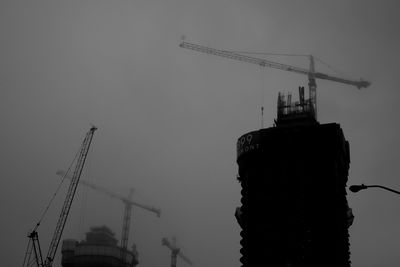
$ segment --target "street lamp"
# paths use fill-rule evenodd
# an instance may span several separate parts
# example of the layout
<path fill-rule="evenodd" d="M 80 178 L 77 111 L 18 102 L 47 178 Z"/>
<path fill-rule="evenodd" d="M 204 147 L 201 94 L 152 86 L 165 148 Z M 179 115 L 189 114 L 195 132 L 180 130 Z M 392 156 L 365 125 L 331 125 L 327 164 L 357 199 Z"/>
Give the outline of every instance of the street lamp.
<path fill-rule="evenodd" d="M 383 189 L 400 195 L 400 191 L 395 190 L 384 186 L 378 185 L 366 185 L 363 184 L 359 185 L 353 185 L 349 187 L 349 190 L 355 193 L 361 190 L 374 187 Z"/>

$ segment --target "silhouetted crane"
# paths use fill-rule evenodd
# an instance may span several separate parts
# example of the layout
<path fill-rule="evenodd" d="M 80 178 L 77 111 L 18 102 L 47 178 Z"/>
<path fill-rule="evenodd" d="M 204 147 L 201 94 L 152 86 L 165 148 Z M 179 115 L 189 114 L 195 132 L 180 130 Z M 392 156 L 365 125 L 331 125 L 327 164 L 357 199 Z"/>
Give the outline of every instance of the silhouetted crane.
<path fill-rule="evenodd" d="M 127 197 L 112 192 L 106 188 L 99 186 L 84 180 L 80 180 L 80 183 L 88 187 L 100 192 L 104 193 L 110 197 L 115 198 L 121 201 L 124 205 L 124 212 L 122 229 L 121 240 L 121 247 L 125 250 L 127 249 L 131 218 L 132 206 L 136 206 L 148 211 L 155 213 L 159 218 L 161 214 L 160 209 L 154 207 L 141 204 L 136 202 L 132 200 L 133 188 L 130 188 L 130 191 Z M 65 172 L 61 170 L 57 170 L 56 174 L 63 177 L 65 174 Z M 66 178 L 72 178 L 67 175 Z"/>
<path fill-rule="evenodd" d="M 178 256 L 187 263 L 192 266 L 193 265 L 192 261 L 188 259 L 185 255 L 183 255 L 179 248 L 177 248 L 175 243 L 175 239 L 174 238 L 172 243 L 166 238 L 162 238 L 162 245 L 166 246 L 167 247 L 171 250 L 171 267 L 176 267 L 177 260 L 177 256 Z"/>
<path fill-rule="evenodd" d="M 35 261 L 38 267 L 51 267 L 53 263 L 54 257 L 60 241 L 66 222 L 79 181 L 85 162 L 94 133 L 98 129 L 93 126 L 87 133 L 80 149 L 79 154 L 75 168 L 72 176 L 70 185 L 68 189 L 66 198 L 63 205 L 59 219 L 57 223 L 55 231 L 53 235 L 45 261 L 43 262 L 42 252 L 41 252 L 37 230 L 40 224 L 40 220 L 37 224 L 33 231 L 30 232 L 28 236 L 30 240 L 29 241 L 26 253 L 24 260 L 23 266 L 30 267 L 32 263 L 31 263 L 30 259 L 33 249 L 35 256 Z"/>
<path fill-rule="evenodd" d="M 308 69 L 301 68 L 285 64 L 275 62 L 264 59 L 243 55 L 235 52 L 223 50 L 216 49 L 208 47 L 201 45 L 190 43 L 183 40 L 180 44 L 180 47 L 204 53 L 218 56 L 222 57 L 254 64 L 258 65 L 262 67 L 269 67 L 282 70 L 293 72 L 300 74 L 307 75 L 308 77 L 308 82 L 311 105 L 313 106 L 315 119 L 317 117 L 316 94 L 316 79 L 323 79 L 355 86 L 359 89 L 368 87 L 371 83 L 363 80 L 355 81 L 333 76 L 319 72 L 315 71 L 314 57 L 311 55 L 309 55 L 310 64 Z"/>

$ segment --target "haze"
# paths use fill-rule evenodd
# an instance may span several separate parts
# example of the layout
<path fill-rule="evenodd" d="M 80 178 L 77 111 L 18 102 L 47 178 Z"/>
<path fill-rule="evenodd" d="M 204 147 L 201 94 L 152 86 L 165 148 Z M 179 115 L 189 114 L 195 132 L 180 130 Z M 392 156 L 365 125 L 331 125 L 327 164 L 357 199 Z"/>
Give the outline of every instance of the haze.
<path fill-rule="evenodd" d="M 0 64 L 1 178 L 0 197 L 2 238 L 0 244 L 2 266 L 20 266 L 24 256 L 28 231 L 34 227 L 59 184 L 58 169 L 67 169 L 92 123 L 99 128 L 95 135 L 82 178 L 126 196 L 130 187 L 135 187 L 134 200 L 161 208 L 162 217 L 134 207 L 129 246 L 136 242 L 141 267 L 170 266 L 170 251 L 161 245 L 161 238 L 175 236 L 183 252 L 199 267 L 240 267 L 240 229 L 234 217 L 234 209 L 240 205 L 240 186 L 236 179 L 235 147 L 237 138 L 243 134 L 261 127 L 260 106 L 264 106 L 264 127 L 271 127 L 276 116 L 276 99 L 279 91 L 290 92 L 297 98 L 297 86 L 307 86 L 306 77 L 288 72 L 260 67 L 179 48 L 180 37 L 185 34 L 188 41 L 226 50 L 298 54 L 312 54 L 332 66 L 336 71 L 317 61 L 317 71 L 357 80 L 361 77 L 373 83 L 370 87 L 360 91 L 353 87 L 328 81 L 317 80 L 319 122 L 324 123 L 337 122 L 341 125 L 351 147 L 350 184 L 379 184 L 400 189 L 398 166 L 400 162 L 399 127 L 399 85 L 400 9 L 397 1 L 311 1 L 210 0 L 198 1 L 169 0 L 93 1 L 29 1 L 1 0 L 0 5 Z M 350 192 L 348 198 L 356 219 L 350 229 L 352 267 L 388 266 L 399 266 L 400 228 L 400 198 L 388 192 L 371 189 L 355 194 Z M 80 185 L 62 238 L 82 239 L 91 226 L 108 225 L 120 240 L 123 211 L 122 203 Z M 64 184 L 38 230 L 42 247 L 45 255 L 55 227 L 68 185 Z M 278 62 L 308 68 L 308 59 L 302 57 L 267 57 Z M 61 266 L 60 247 L 53 266 Z M 178 266 L 187 266 L 178 260 Z"/>

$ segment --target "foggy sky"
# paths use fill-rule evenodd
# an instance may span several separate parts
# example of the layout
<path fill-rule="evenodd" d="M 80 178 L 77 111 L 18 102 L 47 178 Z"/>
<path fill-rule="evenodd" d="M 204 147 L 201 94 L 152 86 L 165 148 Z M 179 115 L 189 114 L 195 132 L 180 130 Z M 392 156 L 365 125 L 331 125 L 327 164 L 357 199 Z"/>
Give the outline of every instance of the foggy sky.
<path fill-rule="evenodd" d="M 170 266 L 170 251 L 161 245 L 161 238 L 175 236 L 183 252 L 198 266 L 240 266 L 240 229 L 233 216 L 235 208 L 240 205 L 240 184 L 236 181 L 235 144 L 239 135 L 261 128 L 260 106 L 265 105 L 264 126 L 271 127 L 276 116 L 276 99 L 279 91 L 292 92 L 297 100 L 297 86 L 307 86 L 307 78 L 300 75 L 202 54 L 179 48 L 180 37 L 185 34 L 188 41 L 226 50 L 300 54 L 312 54 L 341 72 L 336 72 L 317 61 L 316 70 L 341 77 L 371 81 L 373 85 L 360 91 L 350 86 L 328 81 L 317 81 L 319 122 L 324 123 L 339 122 L 350 144 L 351 154 L 349 184 L 379 184 L 400 189 L 398 165 L 400 161 L 399 92 L 400 33 L 399 4 L 395 1 L 312 1 L 261 1 L 215 0 L 193 1 L 174 0 L 130 1 L 61 1 L 39 0 L 33 1 L 1 0 L 0 5 L 0 71 L 1 171 L 0 204 L 2 217 L 0 249 L 3 266 L 21 266 L 27 242 L 26 234 L 33 228 L 58 185 L 57 169 L 67 169 L 92 123 L 99 128 L 94 137 L 83 178 L 125 196 L 131 187 L 135 187 L 134 200 L 161 208 L 162 218 L 134 207 L 129 246 L 136 242 L 141 267 Z M 399 266 L 400 228 L 400 198 L 388 192 L 371 189 L 355 194 L 349 192 L 348 199 L 356 217 L 350 231 L 352 267 L 388 266 Z M 120 237 L 124 205 L 116 200 L 79 186 L 63 236 L 80 240 L 90 226 L 108 225 Z M 64 184 L 38 230 L 43 252 L 47 251 L 67 189 Z M 307 68 L 308 59 L 295 57 L 268 57 L 276 61 Z M 61 266 L 59 248 L 54 266 Z M 179 267 L 187 265 L 178 260 Z"/>

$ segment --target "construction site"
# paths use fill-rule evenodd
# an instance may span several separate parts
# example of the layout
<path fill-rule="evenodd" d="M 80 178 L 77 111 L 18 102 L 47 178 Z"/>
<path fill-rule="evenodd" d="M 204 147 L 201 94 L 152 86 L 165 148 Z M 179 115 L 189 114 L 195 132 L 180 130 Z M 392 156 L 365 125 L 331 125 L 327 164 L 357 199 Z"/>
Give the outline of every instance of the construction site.
<path fill-rule="evenodd" d="M 264 68 L 272 68 L 303 75 L 308 78 L 308 93 L 302 85 L 298 87 L 298 100 L 292 99 L 292 93 L 279 93 L 277 97 L 276 117 L 272 127 L 265 127 L 243 134 L 238 138 L 236 146 L 238 170 L 237 179 L 241 186 L 241 206 L 236 208 L 231 220 L 236 220 L 241 229 L 240 234 L 240 261 L 243 267 L 263 266 L 286 267 L 316 267 L 322 265 L 332 267 L 351 267 L 349 236 L 349 228 L 352 224 L 353 216 L 346 197 L 346 192 L 350 163 L 350 145 L 338 123 L 319 124 L 317 117 L 317 80 L 324 80 L 349 85 L 359 89 L 368 87 L 370 83 L 363 80 L 350 80 L 315 71 L 314 56 L 309 56 L 309 69 L 301 68 L 225 50 L 220 50 L 183 41 L 178 46 L 194 51 L 258 65 Z M 133 208 L 137 208 L 161 217 L 161 209 L 134 201 L 132 188 L 126 197 L 91 182 L 80 179 L 96 129 L 94 125 L 87 133 L 78 152 L 74 167 L 70 167 L 67 171 L 59 170 L 56 174 L 61 177 L 61 183 L 68 179 L 69 186 L 47 254 L 42 254 L 38 231 L 45 213 L 28 236 L 29 240 L 24 259 L 23 267 L 53 267 L 56 254 L 60 246 L 62 267 L 131 267 L 140 266 L 140 252 L 134 242 L 130 241 L 130 230 Z M 117 240 L 113 231 L 105 225 L 92 226 L 81 241 L 62 236 L 76 191 L 79 184 L 116 200 L 123 205 L 121 240 Z M 170 239 L 160 236 L 160 244 L 170 252 L 169 267 L 196 265 L 176 243 L 175 238 Z M 260 106 L 261 119 L 264 115 L 264 106 Z"/>
<path fill-rule="evenodd" d="M 1 266 L 46 267 L 399 267 L 400 186 L 398 165 L 400 161 L 399 78 L 400 15 L 399 1 L 327 0 L 282 1 L 196 0 L 115 1 L 99 0 L 52 1 L 48 0 L 22 1 L 0 0 L 0 49 L 1 183 L 0 190 Z"/>
<path fill-rule="evenodd" d="M 317 79 L 324 79 L 353 86 L 359 89 L 368 87 L 370 83 L 362 80 L 358 81 L 348 80 L 315 71 L 313 56 L 309 56 L 310 63 L 309 70 L 248 56 L 229 51 L 219 50 L 183 41 L 181 47 L 208 54 L 258 65 L 306 75 L 308 79 L 308 98 L 305 97 L 305 89 L 301 85 L 298 89 L 300 99 L 292 102 L 292 94 L 278 94 L 276 119 L 273 127 L 252 131 L 241 136 L 237 142 L 237 162 L 239 169 L 237 178 L 241 185 L 241 206 L 236 209 L 235 216 L 241 228 L 241 266 L 314 267 L 320 266 L 351 267 L 350 255 L 349 230 L 354 217 L 346 199 L 346 189 L 350 164 L 350 144 L 345 138 L 340 125 L 336 123 L 320 124 L 317 119 Z"/>
<path fill-rule="evenodd" d="M 161 210 L 154 207 L 141 204 L 132 200 L 133 189 L 131 188 L 128 196 L 125 197 L 112 192 L 105 188 L 80 179 L 94 134 L 97 129 L 94 125 L 87 133 L 77 155 L 79 155 L 76 160 L 75 167 L 71 176 L 70 169 L 66 172 L 61 170 L 57 171 L 57 175 L 61 176 L 63 182 L 65 178 L 70 179 L 70 184 L 68 190 L 54 234 L 46 257 L 42 256 L 42 251 L 37 230 L 41 223 L 41 219 L 36 226 L 28 235 L 29 240 L 24 259 L 23 266 L 52 267 L 53 263 L 72 204 L 79 183 L 115 199 L 121 201 L 124 207 L 121 241 L 120 247 L 117 240 L 114 236 L 115 235 L 107 226 L 95 227 L 91 227 L 84 240 L 80 242 L 72 239 L 66 239 L 62 241 L 61 251 L 62 255 L 62 267 L 134 267 L 138 265 L 139 261 L 139 256 L 134 243 L 129 250 L 128 243 L 131 221 L 132 207 L 134 206 L 153 213 L 159 217 L 161 216 Z M 190 265 L 194 264 L 180 251 L 175 242 L 171 242 L 165 237 L 161 239 L 161 245 L 166 246 L 171 252 L 171 266 L 176 266 L 177 256 Z"/>

